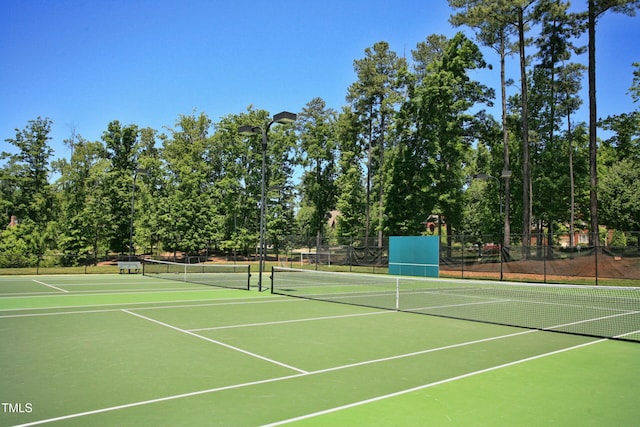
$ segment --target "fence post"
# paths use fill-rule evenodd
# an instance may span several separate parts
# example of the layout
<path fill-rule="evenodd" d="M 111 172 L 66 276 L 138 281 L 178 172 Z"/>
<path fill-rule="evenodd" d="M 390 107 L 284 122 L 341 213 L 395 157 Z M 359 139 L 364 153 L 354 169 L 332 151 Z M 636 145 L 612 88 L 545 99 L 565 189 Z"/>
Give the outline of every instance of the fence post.
<path fill-rule="evenodd" d="M 464 247 L 465 239 L 465 234 L 461 235 L 461 279 L 464 279 L 464 271 L 465 253 L 465 245 Z"/>
<path fill-rule="evenodd" d="M 543 245 L 543 283 L 547 283 L 547 264 L 548 252 L 547 254 L 548 249 L 548 245 Z"/>
<path fill-rule="evenodd" d="M 598 286 L 598 272 L 599 274 L 598 267 L 598 260 L 599 242 L 600 240 L 598 235 L 597 234 L 594 238 L 595 254 L 595 286 Z"/>

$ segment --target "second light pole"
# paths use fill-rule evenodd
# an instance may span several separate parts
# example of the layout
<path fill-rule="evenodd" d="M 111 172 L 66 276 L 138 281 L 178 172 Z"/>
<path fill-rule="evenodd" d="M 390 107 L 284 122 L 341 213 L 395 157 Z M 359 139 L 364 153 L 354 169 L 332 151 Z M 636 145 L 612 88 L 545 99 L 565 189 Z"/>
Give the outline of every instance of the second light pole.
<path fill-rule="evenodd" d="M 259 292 L 262 292 L 262 279 L 266 254 L 266 210 L 265 212 L 266 198 L 265 192 L 266 184 L 266 154 L 268 142 L 268 134 L 270 127 L 274 124 L 289 124 L 295 122 L 297 115 L 289 112 L 284 111 L 273 116 L 272 120 L 265 127 L 246 125 L 238 127 L 238 134 L 248 136 L 258 134 L 262 134 L 262 155 L 261 188 L 260 217 L 259 244 L 260 248 L 259 271 L 259 280 L 258 284 Z"/>
<path fill-rule="evenodd" d="M 471 175 L 473 179 L 483 180 L 486 181 L 490 179 L 494 180 L 498 183 L 499 189 L 499 203 L 500 225 L 500 229 L 499 238 L 500 242 L 499 247 L 500 273 L 500 280 L 503 281 L 503 275 L 504 243 L 504 238 L 505 234 L 504 230 L 505 224 L 505 220 L 503 210 L 503 189 L 502 182 L 499 178 L 483 173 Z M 500 178 L 505 179 L 509 179 L 512 175 L 512 171 L 508 170 L 503 170 Z"/>

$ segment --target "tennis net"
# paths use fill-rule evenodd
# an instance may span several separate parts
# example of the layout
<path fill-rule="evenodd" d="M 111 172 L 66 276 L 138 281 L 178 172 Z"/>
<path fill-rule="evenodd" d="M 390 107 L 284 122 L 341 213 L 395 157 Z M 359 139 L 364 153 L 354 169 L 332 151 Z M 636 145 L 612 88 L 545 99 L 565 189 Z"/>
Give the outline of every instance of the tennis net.
<path fill-rule="evenodd" d="M 144 259 L 142 264 L 143 268 L 143 275 L 147 276 L 192 283 L 227 288 L 250 290 L 250 265 L 230 264 L 207 264 L 203 263 L 191 264 L 173 262 L 148 259 Z"/>
<path fill-rule="evenodd" d="M 535 329 L 640 342 L 640 287 L 615 287 L 541 284 L 418 278 L 402 276 L 373 275 L 319 271 L 273 267 L 271 291 L 276 294 L 378 308 Z"/>

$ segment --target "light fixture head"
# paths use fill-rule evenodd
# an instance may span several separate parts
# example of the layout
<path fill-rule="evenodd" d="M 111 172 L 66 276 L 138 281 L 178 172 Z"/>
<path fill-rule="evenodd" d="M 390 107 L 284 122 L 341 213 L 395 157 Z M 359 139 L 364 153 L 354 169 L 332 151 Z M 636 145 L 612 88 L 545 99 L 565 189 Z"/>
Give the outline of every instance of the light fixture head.
<path fill-rule="evenodd" d="M 284 111 L 282 112 L 277 114 L 273 116 L 273 121 L 274 123 L 283 124 L 289 124 L 295 122 L 297 118 L 297 115 L 293 113 Z"/>
<path fill-rule="evenodd" d="M 501 178 L 511 178 L 512 176 L 512 171 L 510 170 L 503 170 L 501 176 Z"/>
<path fill-rule="evenodd" d="M 241 135 L 246 136 L 250 136 L 256 134 L 257 134 L 259 129 L 249 125 L 243 125 L 238 128 L 238 133 Z"/>

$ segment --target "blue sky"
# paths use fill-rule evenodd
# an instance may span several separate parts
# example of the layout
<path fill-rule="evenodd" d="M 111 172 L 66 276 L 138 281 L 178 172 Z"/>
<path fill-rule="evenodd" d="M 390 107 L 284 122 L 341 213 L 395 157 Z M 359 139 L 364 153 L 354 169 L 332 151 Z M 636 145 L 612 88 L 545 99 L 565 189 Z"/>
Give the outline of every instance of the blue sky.
<path fill-rule="evenodd" d="M 451 12 L 446 0 L 393 0 L 254 1 L 242 0 L 4 0 L 0 4 L 0 138 L 3 152 L 12 148 L 4 140 L 15 136 L 15 128 L 23 129 L 29 120 L 42 116 L 53 119 L 52 144 L 57 158 L 69 155 L 62 142 L 74 130 L 88 140 L 98 140 L 110 121 L 155 128 L 173 127 L 179 115 L 205 112 L 214 122 L 224 115 L 245 111 L 249 105 L 275 113 L 283 110 L 298 111 L 314 97 L 321 97 L 336 111 L 344 105 L 348 86 L 356 80 L 352 61 L 364 57 L 364 49 L 379 41 L 387 41 L 395 52 L 409 58 L 417 43 L 434 33 L 452 36 L 457 30 L 447 22 Z M 598 27 L 598 113 L 599 117 L 631 111 L 635 107 L 627 93 L 632 77 L 631 63 L 640 61 L 640 19 L 609 13 L 602 18 Z M 494 65 L 493 71 L 485 71 L 473 76 L 498 90 L 499 69 L 496 56 L 485 48 L 486 60 Z M 515 61 L 507 71 L 516 81 L 519 74 Z M 586 8 L 586 0 L 573 3 L 575 7 Z M 585 108 L 580 118 L 586 121 L 588 116 Z"/>

